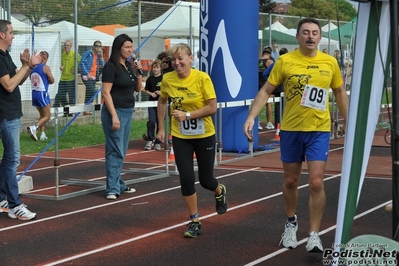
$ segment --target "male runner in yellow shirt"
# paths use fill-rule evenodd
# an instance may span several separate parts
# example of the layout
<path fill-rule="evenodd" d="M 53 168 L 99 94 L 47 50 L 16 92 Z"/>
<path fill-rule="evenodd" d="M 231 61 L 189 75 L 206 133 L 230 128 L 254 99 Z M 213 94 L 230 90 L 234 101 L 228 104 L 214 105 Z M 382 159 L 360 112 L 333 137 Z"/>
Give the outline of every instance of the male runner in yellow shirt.
<path fill-rule="evenodd" d="M 280 131 L 280 149 L 284 172 L 283 194 L 287 218 L 285 229 L 280 242 L 287 248 L 297 248 L 296 234 L 298 226 L 296 211 L 298 196 L 298 187 L 302 166 L 302 162 L 306 160 L 308 165 L 310 194 L 309 203 L 310 224 L 309 235 L 306 247 L 308 252 L 323 252 L 323 246 L 318 235 L 326 201 L 323 181 L 329 148 L 330 132 L 331 123 L 329 109 L 329 91 L 331 87 L 339 108 L 345 120 L 347 115 L 348 99 L 343 83 L 339 66 L 335 58 L 318 51 L 318 45 L 322 37 L 320 25 L 318 21 L 312 18 L 304 18 L 298 24 L 296 37 L 300 48 L 281 56 L 276 62 L 268 80 L 260 90 L 255 99 L 243 128 L 245 135 L 250 139 L 255 118 L 265 104 L 269 96 L 279 84 L 283 83 L 286 97 L 286 105 Z"/>

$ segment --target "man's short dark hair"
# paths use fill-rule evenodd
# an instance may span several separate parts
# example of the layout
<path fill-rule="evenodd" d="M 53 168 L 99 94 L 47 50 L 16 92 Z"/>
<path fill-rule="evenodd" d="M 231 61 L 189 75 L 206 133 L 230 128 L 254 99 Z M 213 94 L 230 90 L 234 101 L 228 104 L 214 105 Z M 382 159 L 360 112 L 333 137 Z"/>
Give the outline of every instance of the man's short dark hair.
<path fill-rule="evenodd" d="M 303 19 L 299 21 L 297 29 L 297 34 L 299 33 L 301 26 L 305 23 L 312 23 L 318 25 L 319 31 L 320 29 L 320 35 L 321 33 L 321 27 L 319 21 L 317 19 L 306 17 L 308 18 L 303 18 Z"/>
<path fill-rule="evenodd" d="M 8 29 L 8 25 L 11 25 L 11 22 L 6 20 L 0 20 L 0 32 L 7 33 Z"/>

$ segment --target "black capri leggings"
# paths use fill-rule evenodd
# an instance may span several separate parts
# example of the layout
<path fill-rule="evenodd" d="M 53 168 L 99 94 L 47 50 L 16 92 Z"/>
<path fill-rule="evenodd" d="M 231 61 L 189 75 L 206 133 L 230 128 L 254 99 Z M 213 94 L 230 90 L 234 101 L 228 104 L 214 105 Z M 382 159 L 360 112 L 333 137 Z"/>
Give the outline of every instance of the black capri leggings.
<path fill-rule="evenodd" d="M 180 178 L 181 190 L 183 196 L 191 196 L 196 192 L 195 187 L 195 177 L 193 157 L 193 153 L 195 152 L 198 166 L 198 170 L 199 182 L 203 188 L 213 191 L 218 187 L 218 182 L 214 176 L 215 148 L 216 139 L 215 138 L 215 134 L 209 137 L 197 139 L 183 139 L 172 136 L 173 145 L 175 160 L 179 173 Z"/>

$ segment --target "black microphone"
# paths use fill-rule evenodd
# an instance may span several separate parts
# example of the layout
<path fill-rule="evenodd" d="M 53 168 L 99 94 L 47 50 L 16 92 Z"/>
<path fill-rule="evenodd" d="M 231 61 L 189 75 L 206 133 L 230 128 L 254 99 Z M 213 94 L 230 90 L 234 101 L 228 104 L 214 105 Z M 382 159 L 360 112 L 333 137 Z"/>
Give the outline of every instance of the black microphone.
<path fill-rule="evenodd" d="M 131 54 L 133 55 L 131 56 L 135 63 L 139 62 L 138 61 L 136 58 L 135 54 Z M 143 76 L 143 72 L 142 69 L 138 68 L 137 70 L 141 76 Z"/>

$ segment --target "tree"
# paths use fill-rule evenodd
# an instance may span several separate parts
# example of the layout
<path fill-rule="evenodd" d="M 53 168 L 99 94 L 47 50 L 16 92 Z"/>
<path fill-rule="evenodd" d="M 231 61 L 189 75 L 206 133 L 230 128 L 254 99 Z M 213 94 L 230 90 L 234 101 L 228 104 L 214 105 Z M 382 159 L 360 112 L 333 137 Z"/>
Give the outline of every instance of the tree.
<path fill-rule="evenodd" d="M 337 20 L 337 7 L 338 9 L 338 16 L 339 20 L 344 21 L 349 21 L 356 17 L 357 13 L 353 6 L 345 0 L 338 0 L 334 1 L 324 0 L 292 0 L 292 5 L 287 14 L 289 15 L 305 17 L 312 17 L 320 19 L 328 19 Z"/>
<path fill-rule="evenodd" d="M 270 2 L 273 0 L 259 0 L 259 12 L 262 13 L 268 13 L 273 11 L 276 6 L 276 3 L 274 2 Z"/>
<path fill-rule="evenodd" d="M 259 29 L 262 29 L 268 26 L 269 24 L 269 16 L 266 14 L 271 13 L 272 13 L 275 7 L 276 7 L 276 3 L 274 2 L 270 2 L 273 0 L 259 0 L 259 14 L 260 12 L 259 19 Z"/>
<path fill-rule="evenodd" d="M 84 4 L 79 7 L 78 18 L 78 24 L 84 26 L 89 27 L 93 27 L 99 25 L 116 24 L 120 24 L 130 26 L 137 23 L 137 14 L 136 5 L 132 5 L 131 3 L 121 5 L 117 2 L 115 3 L 116 0 L 86 0 Z"/>
<path fill-rule="evenodd" d="M 352 20 L 357 16 L 357 12 L 356 10 L 348 1 L 344 0 L 337 0 L 338 10 L 342 12 L 342 14 L 346 16 L 348 21 L 351 20 Z M 344 20 L 343 18 L 339 17 L 339 20 Z"/>
<path fill-rule="evenodd" d="M 78 24 L 83 26 L 90 27 L 107 24 L 115 24 L 132 25 L 137 22 L 137 12 L 135 6 L 130 4 L 119 5 L 121 1 L 115 0 L 78 0 L 78 8 L 77 12 L 78 16 Z M 45 20 L 49 22 L 50 24 L 65 20 L 70 22 L 74 22 L 75 7 L 74 0 L 13 0 L 11 6 L 13 12 L 23 14 L 33 25 L 40 25 L 41 21 Z"/>

